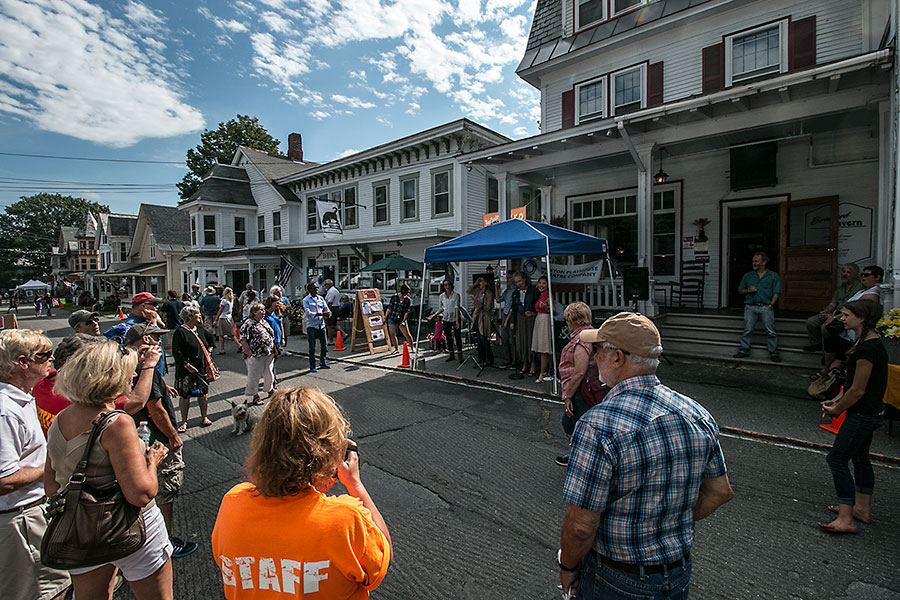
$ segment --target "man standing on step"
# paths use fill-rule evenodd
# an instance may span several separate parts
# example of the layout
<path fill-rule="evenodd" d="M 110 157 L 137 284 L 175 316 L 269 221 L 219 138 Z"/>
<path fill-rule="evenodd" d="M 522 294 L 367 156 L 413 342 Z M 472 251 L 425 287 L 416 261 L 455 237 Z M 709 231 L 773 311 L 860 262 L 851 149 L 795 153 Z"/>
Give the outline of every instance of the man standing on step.
<path fill-rule="evenodd" d="M 767 343 L 770 359 L 774 362 L 781 362 L 777 344 L 778 342 L 775 327 L 774 308 L 782 292 L 781 280 L 777 273 L 767 270 L 768 256 L 762 252 L 758 252 L 753 255 L 752 262 L 753 270 L 745 274 L 740 283 L 738 291 L 744 298 L 744 327 L 739 351 L 733 356 L 737 358 L 743 358 L 749 355 L 752 332 L 758 320 L 762 320 L 767 334 Z"/>

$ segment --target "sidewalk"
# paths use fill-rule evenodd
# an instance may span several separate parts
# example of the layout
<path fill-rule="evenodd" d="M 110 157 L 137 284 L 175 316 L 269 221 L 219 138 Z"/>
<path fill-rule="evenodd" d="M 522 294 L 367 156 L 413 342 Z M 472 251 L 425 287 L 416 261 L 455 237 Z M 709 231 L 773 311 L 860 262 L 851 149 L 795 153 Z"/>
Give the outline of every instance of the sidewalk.
<path fill-rule="evenodd" d="M 826 451 L 831 447 L 834 435 L 820 428 L 818 424 L 829 423 L 830 419 L 821 419 L 820 405 L 805 394 L 808 384 L 807 371 L 791 367 L 698 359 L 689 360 L 679 357 L 670 365 L 663 360 L 657 374 L 664 384 L 701 402 L 715 416 L 723 434 L 750 437 Z M 418 369 L 400 368 L 401 354 L 381 351 L 370 354 L 366 348 L 336 352 L 329 346 L 328 359 L 392 371 L 414 371 L 419 375 L 542 398 L 551 403 L 559 404 L 559 396 L 550 393 L 551 380 L 539 385 L 531 376 L 516 381 L 509 378 L 513 370 L 487 366 L 482 371 L 467 357 L 476 355 L 474 349 L 465 351 L 466 362 L 462 365 L 457 361 L 447 362 L 448 354 L 427 350 L 427 341 L 424 348 L 420 347 Z M 900 465 L 900 422 L 895 424 L 893 436 L 888 436 L 888 424 L 875 432 L 871 452 L 879 462 Z M 287 354 L 307 357 L 305 337 L 293 336 Z M 561 408 L 552 408 L 555 423 Z M 414 351 L 410 348 L 411 362 L 415 363 Z M 291 344 L 304 350 L 290 349 Z M 498 357 L 497 364 L 504 361 Z"/>

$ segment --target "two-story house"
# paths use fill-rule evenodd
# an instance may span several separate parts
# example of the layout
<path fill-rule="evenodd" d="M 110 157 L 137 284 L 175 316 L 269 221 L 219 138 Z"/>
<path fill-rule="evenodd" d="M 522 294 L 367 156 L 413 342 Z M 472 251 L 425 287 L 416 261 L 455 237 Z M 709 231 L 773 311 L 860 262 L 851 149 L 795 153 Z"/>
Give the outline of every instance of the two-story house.
<path fill-rule="evenodd" d="M 670 300 L 665 282 L 680 280 L 683 266 L 701 263 L 705 269 L 704 308 L 740 307 L 737 285 L 756 251 L 765 251 L 784 282 L 783 308 L 814 312 L 826 304 L 835 284 L 839 264 L 894 266 L 897 93 L 892 44 L 896 33 L 888 0 L 802 2 L 790 0 L 539 0 L 518 75 L 541 92 L 541 134 L 461 156 L 464 165 L 491 169 L 506 191 L 511 182 L 540 187 L 553 222 L 608 239 L 618 269 L 646 267 L 655 292 L 642 308 L 651 314 Z M 501 218 L 507 218 L 511 200 L 501 192 Z"/>
<path fill-rule="evenodd" d="M 120 273 L 127 267 L 129 262 L 128 258 L 137 219 L 135 215 L 100 213 L 95 241 L 99 256 L 99 272 L 95 276 L 98 283 L 101 298 L 118 293 L 123 283 Z"/>
<path fill-rule="evenodd" d="M 120 276 L 129 278 L 130 291 L 131 295 L 142 291 L 164 296 L 167 290 L 172 289 L 178 291 L 189 290 L 190 286 L 184 273 L 181 261 L 190 249 L 190 223 L 186 215 L 176 207 L 142 204 L 134 224 L 134 231 L 128 254 L 128 264 L 119 268 L 118 272 Z"/>
<path fill-rule="evenodd" d="M 70 284 L 75 282 L 78 278 L 76 274 L 76 261 L 78 245 L 76 238 L 78 227 L 61 226 L 56 246 L 51 247 L 51 272 L 52 278 L 58 288 L 62 280 Z"/>

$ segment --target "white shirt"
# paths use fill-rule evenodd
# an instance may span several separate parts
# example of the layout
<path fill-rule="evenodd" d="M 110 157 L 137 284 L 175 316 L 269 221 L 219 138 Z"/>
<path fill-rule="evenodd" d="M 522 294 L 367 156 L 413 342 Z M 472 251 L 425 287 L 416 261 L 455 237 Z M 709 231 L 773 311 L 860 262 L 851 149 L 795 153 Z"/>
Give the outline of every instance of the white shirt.
<path fill-rule="evenodd" d="M 331 286 L 325 294 L 324 297 L 326 301 L 330 307 L 336 307 L 340 306 L 340 292 L 335 286 Z"/>
<path fill-rule="evenodd" d="M 24 468 L 42 467 L 45 463 L 46 457 L 46 444 L 37 415 L 33 396 L 10 384 L 0 382 L 0 478 L 7 477 Z M 0 510 L 8 510 L 31 503 L 40 499 L 44 496 L 43 478 L 5 495 L 0 496 Z"/>
<path fill-rule="evenodd" d="M 458 292 L 452 291 L 449 298 L 445 292 L 440 295 L 440 309 L 442 310 L 443 320 L 447 322 L 456 322 L 456 315 L 460 302 L 460 296 Z"/>
<path fill-rule="evenodd" d="M 864 290 L 861 290 L 855 294 L 844 303 L 858 300 L 865 295 L 869 295 L 873 294 L 877 295 L 880 302 L 881 298 L 881 293 L 880 284 L 876 285 Z"/>

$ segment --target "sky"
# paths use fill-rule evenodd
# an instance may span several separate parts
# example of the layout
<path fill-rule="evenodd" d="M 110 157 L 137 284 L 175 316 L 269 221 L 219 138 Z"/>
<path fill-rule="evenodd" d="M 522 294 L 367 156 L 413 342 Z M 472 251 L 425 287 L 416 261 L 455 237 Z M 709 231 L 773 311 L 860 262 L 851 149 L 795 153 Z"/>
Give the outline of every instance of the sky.
<path fill-rule="evenodd" d="M 185 152 L 199 143 L 199 134 L 241 114 L 256 116 L 286 154 L 288 133 L 301 133 L 305 160 L 325 162 L 465 117 L 515 139 L 538 133 L 539 92 L 514 74 L 524 52 L 536 0 L 222 0 L 215 2 L 168 1 L 0 0 L 0 208 L 40 191 L 64 193 L 109 205 L 113 213 L 137 214 L 141 203 L 175 206 L 179 200 L 175 186 L 185 174 Z"/>

